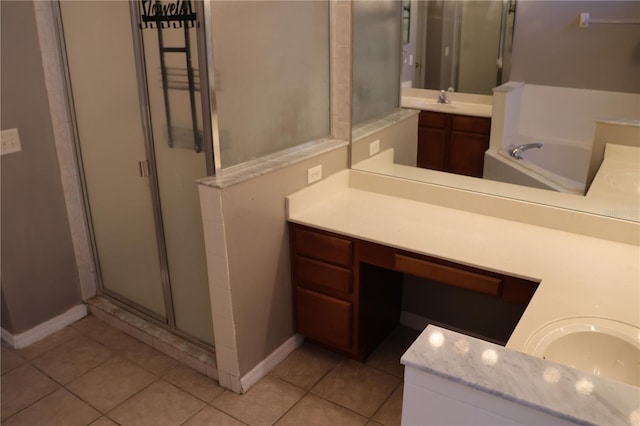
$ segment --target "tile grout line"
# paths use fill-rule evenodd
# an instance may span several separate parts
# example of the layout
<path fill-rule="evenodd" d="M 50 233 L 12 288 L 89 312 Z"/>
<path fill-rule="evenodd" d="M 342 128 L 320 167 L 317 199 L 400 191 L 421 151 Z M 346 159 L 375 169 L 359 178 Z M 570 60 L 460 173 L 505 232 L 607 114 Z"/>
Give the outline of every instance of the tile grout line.
<path fill-rule="evenodd" d="M 299 400 L 283 413 L 272 425 L 276 423 L 280 420 L 290 411 L 303 400 L 306 395 L 311 395 L 356 415 L 365 419 L 365 424 L 369 421 L 374 421 L 373 416 L 384 404 L 391 394 L 388 396 L 374 412 L 371 416 L 367 416 L 337 402 L 330 400 L 319 394 L 313 392 L 313 389 L 327 376 L 342 364 L 351 361 L 349 357 L 341 360 L 323 374 L 309 389 L 305 389 L 298 386 L 297 385 L 277 376 L 272 376 L 275 378 L 304 391 L 304 393 Z M 375 370 L 375 368 L 367 366 L 363 364 L 367 368 L 371 368 Z M 395 387 L 391 393 L 396 389 Z"/>
<path fill-rule="evenodd" d="M 401 381 L 397 386 L 393 388 L 393 389 L 390 393 L 384 400 L 381 404 L 375 411 L 372 415 L 370 419 L 370 420 L 378 422 L 374 419 L 374 418 L 376 414 L 378 414 L 383 407 L 390 399 L 394 392 L 400 387 L 404 385 L 404 381 Z M 385 423 L 377 422 L 383 424 Z"/>

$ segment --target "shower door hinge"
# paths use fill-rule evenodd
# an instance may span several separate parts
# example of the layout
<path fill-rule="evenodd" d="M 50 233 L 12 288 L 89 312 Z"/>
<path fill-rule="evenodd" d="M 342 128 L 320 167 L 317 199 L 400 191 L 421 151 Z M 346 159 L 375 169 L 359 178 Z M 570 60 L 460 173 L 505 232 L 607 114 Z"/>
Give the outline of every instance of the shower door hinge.
<path fill-rule="evenodd" d="M 140 176 L 143 177 L 149 177 L 149 164 L 148 160 L 142 160 L 144 161 L 139 161 L 139 168 Z"/>

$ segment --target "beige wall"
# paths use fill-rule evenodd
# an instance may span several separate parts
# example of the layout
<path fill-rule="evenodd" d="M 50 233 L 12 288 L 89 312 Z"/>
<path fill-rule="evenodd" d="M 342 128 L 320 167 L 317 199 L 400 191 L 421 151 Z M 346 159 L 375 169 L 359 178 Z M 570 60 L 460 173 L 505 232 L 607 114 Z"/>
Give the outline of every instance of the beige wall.
<path fill-rule="evenodd" d="M 370 144 L 378 139 L 380 147 L 379 152 L 383 152 L 392 148 L 394 149 L 394 156 L 393 160 L 394 164 L 412 166 L 416 166 L 417 156 L 418 135 L 417 131 L 419 114 L 408 116 L 396 122 L 370 134 L 352 141 L 351 150 L 351 164 L 353 165 L 370 158 Z M 398 116 L 403 113 L 393 113 L 385 117 L 388 118 Z"/>
<path fill-rule="evenodd" d="M 588 11 L 592 19 L 638 19 L 640 15 L 640 3 L 632 1 L 557 1 L 518 1 L 510 77 L 511 81 L 521 81 L 532 84 L 624 92 L 640 93 L 640 60 L 638 60 L 638 25 L 604 24 L 592 24 L 589 28 L 583 29 L 578 27 L 579 13 Z"/>
<path fill-rule="evenodd" d="M 246 391 L 271 367 L 267 358 L 290 347 L 294 335 L 288 228 L 286 220 L 285 197 L 307 186 L 307 169 L 321 164 L 324 178 L 348 167 L 348 147 L 346 143 L 337 149 L 222 189 L 215 187 L 216 178 L 206 180 L 199 186 L 202 210 L 219 381 L 221 385 L 239 393 Z"/>
<path fill-rule="evenodd" d="M 59 166 L 57 160 L 32 2 L 1 1 L 1 124 L 2 129 L 18 128 L 23 151 L 1 157 L 1 201 L 2 327 L 13 334 L 19 334 L 81 303 L 78 275 L 63 196 Z"/>

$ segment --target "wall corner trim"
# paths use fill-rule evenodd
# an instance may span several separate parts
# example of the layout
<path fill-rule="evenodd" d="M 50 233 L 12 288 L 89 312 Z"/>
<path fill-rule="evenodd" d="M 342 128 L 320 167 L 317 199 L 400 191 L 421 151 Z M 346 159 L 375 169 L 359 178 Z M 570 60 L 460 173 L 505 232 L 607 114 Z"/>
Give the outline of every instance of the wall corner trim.
<path fill-rule="evenodd" d="M 87 315 L 87 310 L 86 305 L 82 304 L 73 307 L 65 312 L 18 335 L 13 335 L 5 329 L 0 329 L 1 336 L 3 340 L 15 349 L 20 349 L 28 346 L 36 342 L 73 323 Z"/>
<path fill-rule="evenodd" d="M 250 371 L 240 379 L 241 387 L 241 393 L 247 392 L 251 387 L 267 374 L 303 343 L 304 339 L 301 335 L 295 334 L 287 340 L 270 354 L 270 355 L 259 363 Z"/>

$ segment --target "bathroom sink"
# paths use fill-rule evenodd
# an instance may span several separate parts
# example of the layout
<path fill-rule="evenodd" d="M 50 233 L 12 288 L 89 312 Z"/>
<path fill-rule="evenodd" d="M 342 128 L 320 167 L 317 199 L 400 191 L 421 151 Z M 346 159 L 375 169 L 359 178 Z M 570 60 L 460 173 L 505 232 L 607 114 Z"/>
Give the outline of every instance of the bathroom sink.
<path fill-rule="evenodd" d="M 632 325 L 608 319 L 598 318 L 579 317 L 565 319 L 551 323 L 541 329 L 530 338 L 525 346 L 525 351 L 548 360 L 569 366 L 599 376 L 640 387 L 640 329 Z"/>
<path fill-rule="evenodd" d="M 583 331 L 569 334 L 561 337 L 550 343 L 543 353 L 543 358 L 611 379 L 640 387 L 640 348 L 616 336 L 596 331 Z"/>

